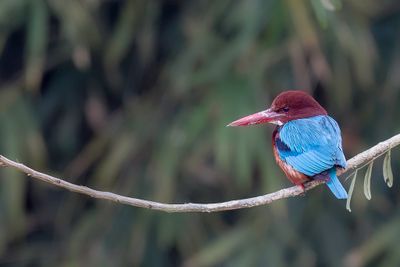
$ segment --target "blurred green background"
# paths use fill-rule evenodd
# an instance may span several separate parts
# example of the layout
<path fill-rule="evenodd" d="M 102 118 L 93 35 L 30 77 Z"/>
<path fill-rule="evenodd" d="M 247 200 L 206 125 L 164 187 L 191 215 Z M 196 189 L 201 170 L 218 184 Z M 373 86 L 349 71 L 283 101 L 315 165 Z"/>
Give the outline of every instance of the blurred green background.
<path fill-rule="evenodd" d="M 345 153 L 348 158 L 400 131 L 400 2 L 395 0 L 247 0 L 187 0 L 0 0 L 0 153 L 49 174 L 101 190 L 162 202 L 216 202 L 265 194 L 290 185 L 274 162 L 270 145 L 271 126 L 226 129 L 226 124 L 241 116 L 264 109 L 280 91 L 287 89 L 306 89 L 322 103 L 342 127 Z M 170 214 L 113 204 L 55 188 L 8 169 L 0 171 L 0 266 L 400 266 L 400 238 L 399 151 L 394 149 L 392 159 L 395 178 L 393 189 L 387 189 L 382 177 L 382 159 L 375 161 L 372 179 L 372 201 L 367 201 L 362 193 L 363 171 L 359 171 L 350 214 L 345 208 L 345 202 L 334 199 L 326 188 L 320 187 L 300 197 L 253 209 L 207 214 Z M 343 183 L 348 189 L 351 179 Z"/>

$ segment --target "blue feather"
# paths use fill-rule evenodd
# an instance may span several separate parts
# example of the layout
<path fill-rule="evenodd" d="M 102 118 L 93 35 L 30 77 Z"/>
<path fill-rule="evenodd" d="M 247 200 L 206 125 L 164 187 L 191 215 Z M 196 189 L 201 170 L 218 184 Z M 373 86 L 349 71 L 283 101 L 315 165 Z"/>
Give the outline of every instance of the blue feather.
<path fill-rule="evenodd" d="M 336 176 L 336 166 L 346 167 L 346 160 L 342 148 L 342 140 L 339 126 L 334 119 L 326 115 L 321 115 L 312 117 L 290 121 L 283 125 L 279 130 L 279 137 L 276 141 L 279 157 L 285 162 L 291 166 L 296 170 L 308 176 L 312 177 L 329 170 L 329 174 L 330 178 L 327 184 L 337 198 L 345 198 L 347 194 L 340 182 Z"/>
<path fill-rule="evenodd" d="M 336 198 L 341 199 L 347 199 L 347 193 L 336 175 L 336 170 L 337 169 L 333 168 L 329 171 L 329 179 L 326 184 L 334 195 L 335 195 Z"/>

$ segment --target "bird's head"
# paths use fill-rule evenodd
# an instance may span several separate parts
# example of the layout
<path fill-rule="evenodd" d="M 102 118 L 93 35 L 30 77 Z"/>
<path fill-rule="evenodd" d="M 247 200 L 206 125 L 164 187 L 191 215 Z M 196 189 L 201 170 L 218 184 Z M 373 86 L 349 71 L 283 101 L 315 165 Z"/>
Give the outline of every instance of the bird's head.
<path fill-rule="evenodd" d="M 307 93 L 303 91 L 285 91 L 278 95 L 273 101 L 270 107 L 266 110 L 252 114 L 237 120 L 229 124 L 228 126 L 245 126 L 266 123 L 270 123 L 280 125 L 282 125 L 289 121 L 304 118 L 327 114 L 326 110 L 311 96 Z"/>

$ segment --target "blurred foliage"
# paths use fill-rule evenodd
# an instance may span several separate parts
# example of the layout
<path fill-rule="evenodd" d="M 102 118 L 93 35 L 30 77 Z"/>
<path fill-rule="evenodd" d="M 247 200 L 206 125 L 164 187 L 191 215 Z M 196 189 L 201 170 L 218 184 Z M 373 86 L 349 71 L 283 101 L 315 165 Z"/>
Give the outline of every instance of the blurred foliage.
<path fill-rule="evenodd" d="M 349 157 L 400 131 L 400 2 L 395 0 L 374 1 L 370 0 L 242 0 L 196 1 L 158 0 L 0 0 L 0 145 L 2 154 L 75 183 L 130 196 L 166 202 L 212 202 L 259 195 L 290 185 L 274 163 L 270 146 L 271 127 L 264 126 L 230 130 L 224 126 L 238 117 L 263 109 L 281 90 L 295 88 L 309 90 L 342 125 L 345 153 Z M 399 248 L 400 240 L 399 156 L 395 148 L 392 154 L 394 184 L 392 190 L 386 189 L 381 167 L 372 169 L 372 201 L 363 198 L 362 178 L 354 185 L 351 214 L 346 211 L 344 202 L 336 200 L 322 187 L 304 197 L 277 202 L 266 207 L 212 214 L 167 214 L 107 203 L 57 189 L 27 178 L 11 170 L 2 170 L 0 180 L 0 266 L 352 266 L 396 266 L 400 264 Z"/>

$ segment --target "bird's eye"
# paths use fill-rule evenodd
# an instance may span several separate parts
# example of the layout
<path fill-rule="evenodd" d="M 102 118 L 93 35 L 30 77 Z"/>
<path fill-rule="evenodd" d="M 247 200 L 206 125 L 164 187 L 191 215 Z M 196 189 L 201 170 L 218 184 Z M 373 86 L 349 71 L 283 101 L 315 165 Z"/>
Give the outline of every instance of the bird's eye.
<path fill-rule="evenodd" d="M 288 107 L 284 107 L 283 106 L 282 111 L 287 112 L 289 111 L 289 108 Z"/>

